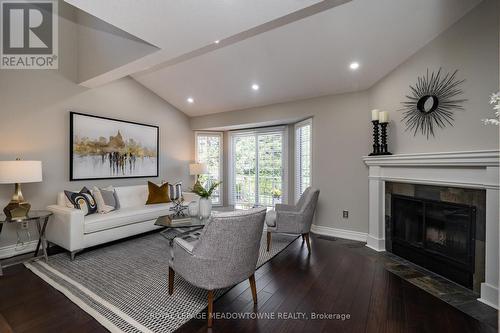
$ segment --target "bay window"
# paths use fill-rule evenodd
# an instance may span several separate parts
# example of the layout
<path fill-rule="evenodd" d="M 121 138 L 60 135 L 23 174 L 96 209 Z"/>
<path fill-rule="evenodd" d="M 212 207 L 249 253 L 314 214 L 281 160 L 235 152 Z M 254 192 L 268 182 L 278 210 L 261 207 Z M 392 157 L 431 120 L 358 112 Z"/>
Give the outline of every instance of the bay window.
<path fill-rule="evenodd" d="M 277 203 L 287 203 L 287 127 L 264 128 L 230 132 L 229 175 L 229 197 L 232 205 L 256 205 L 272 207 Z"/>
<path fill-rule="evenodd" d="M 200 175 L 200 181 L 202 185 L 208 188 L 210 186 L 215 182 L 223 181 L 223 133 L 219 132 L 195 132 L 195 148 L 196 162 L 206 164 L 208 170 L 207 174 Z M 212 203 L 215 205 L 222 205 L 223 183 L 217 188 L 215 189 L 212 195 Z"/>

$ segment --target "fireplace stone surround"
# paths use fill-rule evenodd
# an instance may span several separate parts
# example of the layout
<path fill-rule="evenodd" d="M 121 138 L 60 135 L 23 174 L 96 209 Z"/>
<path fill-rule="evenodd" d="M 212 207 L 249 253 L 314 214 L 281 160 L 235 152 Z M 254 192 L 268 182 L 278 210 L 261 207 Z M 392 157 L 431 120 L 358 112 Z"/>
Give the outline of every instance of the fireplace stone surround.
<path fill-rule="evenodd" d="M 369 169 L 369 230 L 367 238 L 367 246 L 377 251 L 386 251 L 386 182 L 429 185 L 455 188 L 485 190 L 486 194 L 485 229 L 485 260 L 484 281 L 480 286 L 480 301 L 498 309 L 499 261 L 499 202 L 500 198 L 499 171 L 500 152 L 496 150 L 482 151 L 452 152 L 407 154 L 402 154 L 387 156 L 372 156 L 362 158 Z"/>
<path fill-rule="evenodd" d="M 386 221 L 385 226 L 386 250 L 426 268 L 470 289 L 479 294 L 480 290 L 480 285 L 484 280 L 486 190 L 405 183 L 385 182 L 385 205 Z M 467 282 L 462 280 L 467 277 Z"/>

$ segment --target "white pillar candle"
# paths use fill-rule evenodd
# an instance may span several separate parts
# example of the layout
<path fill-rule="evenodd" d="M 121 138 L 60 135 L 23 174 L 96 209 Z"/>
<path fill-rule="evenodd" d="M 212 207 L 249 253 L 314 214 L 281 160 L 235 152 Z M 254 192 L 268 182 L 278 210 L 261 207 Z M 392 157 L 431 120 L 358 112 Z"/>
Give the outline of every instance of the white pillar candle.
<path fill-rule="evenodd" d="M 387 111 L 383 111 L 379 113 L 379 122 L 382 123 L 388 123 L 389 121 L 389 115 Z"/>
<path fill-rule="evenodd" d="M 371 111 L 372 121 L 380 120 L 379 119 L 379 110 L 377 109 L 375 109 Z"/>

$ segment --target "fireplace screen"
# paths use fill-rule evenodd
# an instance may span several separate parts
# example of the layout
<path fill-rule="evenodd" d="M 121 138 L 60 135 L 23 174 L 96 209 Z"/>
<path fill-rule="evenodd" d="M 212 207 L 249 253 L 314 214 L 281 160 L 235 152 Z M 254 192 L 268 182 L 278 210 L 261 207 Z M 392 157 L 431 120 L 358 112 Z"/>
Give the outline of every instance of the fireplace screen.
<path fill-rule="evenodd" d="M 475 207 L 471 206 L 417 198 L 393 194 L 391 207 L 392 225 L 392 248 L 394 253 L 401 256 L 467 287 L 472 288 L 474 268 L 475 216 L 476 216 Z"/>

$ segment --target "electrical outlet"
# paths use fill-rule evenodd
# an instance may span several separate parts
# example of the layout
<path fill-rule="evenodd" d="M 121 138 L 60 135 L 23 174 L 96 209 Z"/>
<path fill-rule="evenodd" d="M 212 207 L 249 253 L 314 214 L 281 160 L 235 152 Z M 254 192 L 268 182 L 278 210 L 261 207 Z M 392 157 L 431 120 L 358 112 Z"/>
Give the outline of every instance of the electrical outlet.
<path fill-rule="evenodd" d="M 348 219 L 349 217 L 349 211 L 347 210 L 343 210 L 343 217 L 344 219 Z"/>
<path fill-rule="evenodd" d="M 21 224 L 21 228 L 25 230 L 29 229 L 28 228 L 28 222 L 22 222 Z"/>

